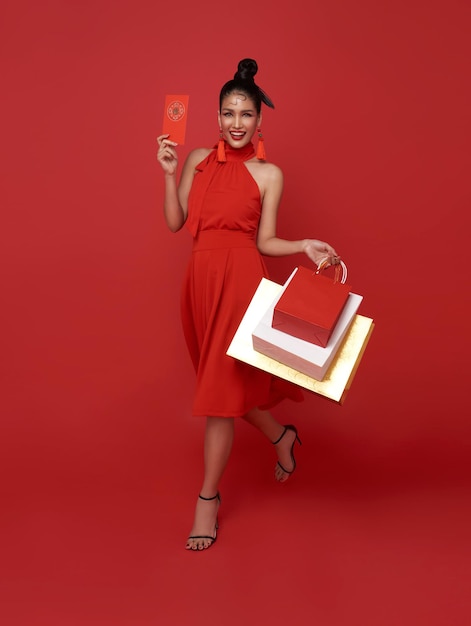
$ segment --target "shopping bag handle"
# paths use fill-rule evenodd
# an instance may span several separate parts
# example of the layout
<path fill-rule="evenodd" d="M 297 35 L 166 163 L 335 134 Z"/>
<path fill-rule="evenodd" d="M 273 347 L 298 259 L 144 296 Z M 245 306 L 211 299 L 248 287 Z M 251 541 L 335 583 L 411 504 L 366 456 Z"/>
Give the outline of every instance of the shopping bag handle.
<path fill-rule="evenodd" d="M 343 261 L 341 261 L 333 267 L 335 268 L 334 282 L 339 282 L 345 284 L 347 279 L 348 271 L 346 265 Z M 316 271 L 316 275 L 326 268 L 328 261 L 328 256 L 326 258 L 320 261 Z M 342 272 L 342 275 L 340 279 L 340 272 Z"/>

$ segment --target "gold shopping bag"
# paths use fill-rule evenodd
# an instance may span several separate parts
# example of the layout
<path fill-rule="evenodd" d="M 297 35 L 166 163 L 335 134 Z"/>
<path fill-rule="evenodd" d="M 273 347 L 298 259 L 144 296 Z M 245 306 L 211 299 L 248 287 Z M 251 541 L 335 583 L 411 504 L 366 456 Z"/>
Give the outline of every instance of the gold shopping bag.
<path fill-rule="evenodd" d="M 227 350 L 228 355 L 300 386 L 306 389 L 336 402 L 342 405 L 350 387 L 374 327 L 373 319 L 356 314 L 323 380 L 317 380 L 255 350 L 253 346 L 252 333 L 270 305 L 282 290 L 282 286 L 263 277 Z"/>

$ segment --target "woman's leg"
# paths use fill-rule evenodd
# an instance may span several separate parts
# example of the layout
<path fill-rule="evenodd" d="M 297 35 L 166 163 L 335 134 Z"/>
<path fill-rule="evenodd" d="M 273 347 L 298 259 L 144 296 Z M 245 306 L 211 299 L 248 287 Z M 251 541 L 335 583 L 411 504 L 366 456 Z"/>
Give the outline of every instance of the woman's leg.
<path fill-rule="evenodd" d="M 227 464 L 232 447 L 234 432 L 234 419 L 228 418 L 207 417 L 204 446 L 204 479 L 200 494 L 204 499 L 198 498 L 196 508 L 194 522 L 190 537 L 199 536 L 216 537 L 216 523 L 219 504 L 218 498 L 212 498 L 218 493 L 220 480 Z M 210 539 L 193 539 L 189 538 L 186 545 L 186 549 L 199 550 L 206 549 L 214 542 Z"/>
<path fill-rule="evenodd" d="M 269 411 L 254 408 L 243 417 L 247 422 L 259 429 L 272 443 L 280 439 L 280 441 L 275 445 L 276 452 L 278 457 L 279 464 L 277 463 L 275 467 L 275 478 L 280 482 L 285 482 L 289 477 L 289 472 L 293 472 L 294 466 L 291 451 L 294 442 L 296 438 L 296 433 L 291 430 L 287 430 L 284 436 L 280 438 L 285 429 L 279 422 L 278 423 Z M 283 471 L 282 467 L 286 468 L 288 472 Z"/>

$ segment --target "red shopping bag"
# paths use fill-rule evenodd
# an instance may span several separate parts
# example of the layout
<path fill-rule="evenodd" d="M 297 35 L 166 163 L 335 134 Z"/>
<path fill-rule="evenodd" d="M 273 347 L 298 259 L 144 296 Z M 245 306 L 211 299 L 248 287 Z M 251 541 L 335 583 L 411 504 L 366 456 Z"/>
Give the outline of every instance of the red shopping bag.
<path fill-rule="evenodd" d="M 326 347 L 348 298 L 352 286 L 346 284 L 347 271 L 345 264 L 335 265 L 335 275 L 333 279 L 320 273 L 322 269 L 322 264 L 317 271 L 300 266 L 292 278 L 282 296 L 275 307 L 273 316 L 272 327 L 293 336 L 323 347 Z"/>

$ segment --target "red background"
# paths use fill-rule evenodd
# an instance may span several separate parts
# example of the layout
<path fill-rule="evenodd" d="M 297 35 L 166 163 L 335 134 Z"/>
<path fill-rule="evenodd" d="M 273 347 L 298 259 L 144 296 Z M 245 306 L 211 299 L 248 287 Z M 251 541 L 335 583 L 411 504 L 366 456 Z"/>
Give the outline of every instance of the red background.
<path fill-rule="evenodd" d="M 265 0 L 245 5 L 111 1 L 6 1 L 0 9 L 1 89 L 1 432 L 2 534 L 9 549 L 3 559 L 3 604 L 8 624 L 198 624 L 283 623 L 335 625 L 468 624 L 464 595 L 469 533 L 470 426 L 468 400 L 469 373 L 470 97 L 469 4 L 462 1 L 297 1 L 280 10 Z M 281 505 L 271 479 L 272 451 L 243 423 L 238 424 L 236 444 L 224 487 L 228 493 L 226 534 L 207 555 L 187 555 L 182 549 L 200 479 L 202 422 L 189 416 L 194 379 L 179 325 L 179 286 L 191 245 L 188 233 L 170 234 L 162 219 L 163 178 L 155 157 L 166 93 L 190 94 L 186 145 L 180 148 L 182 162 L 189 149 L 217 141 L 217 93 L 244 55 L 258 59 L 258 82 L 276 103 L 275 111 L 265 110 L 263 126 L 268 157 L 283 168 L 286 180 L 278 233 L 288 238 L 320 237 L 333 244 L 349 266 L 349 282 L 365 297 L 360 312 L 375 319 L 376 327 L 346 403 L 342 407 L 308 394 L 303 405 L 282 404 L 275 412 L 282 421 L 296 422 L 304 439 L 298 471 Z M 268 259 L 273 279 L 282 282 L 303 258 Z"/>

